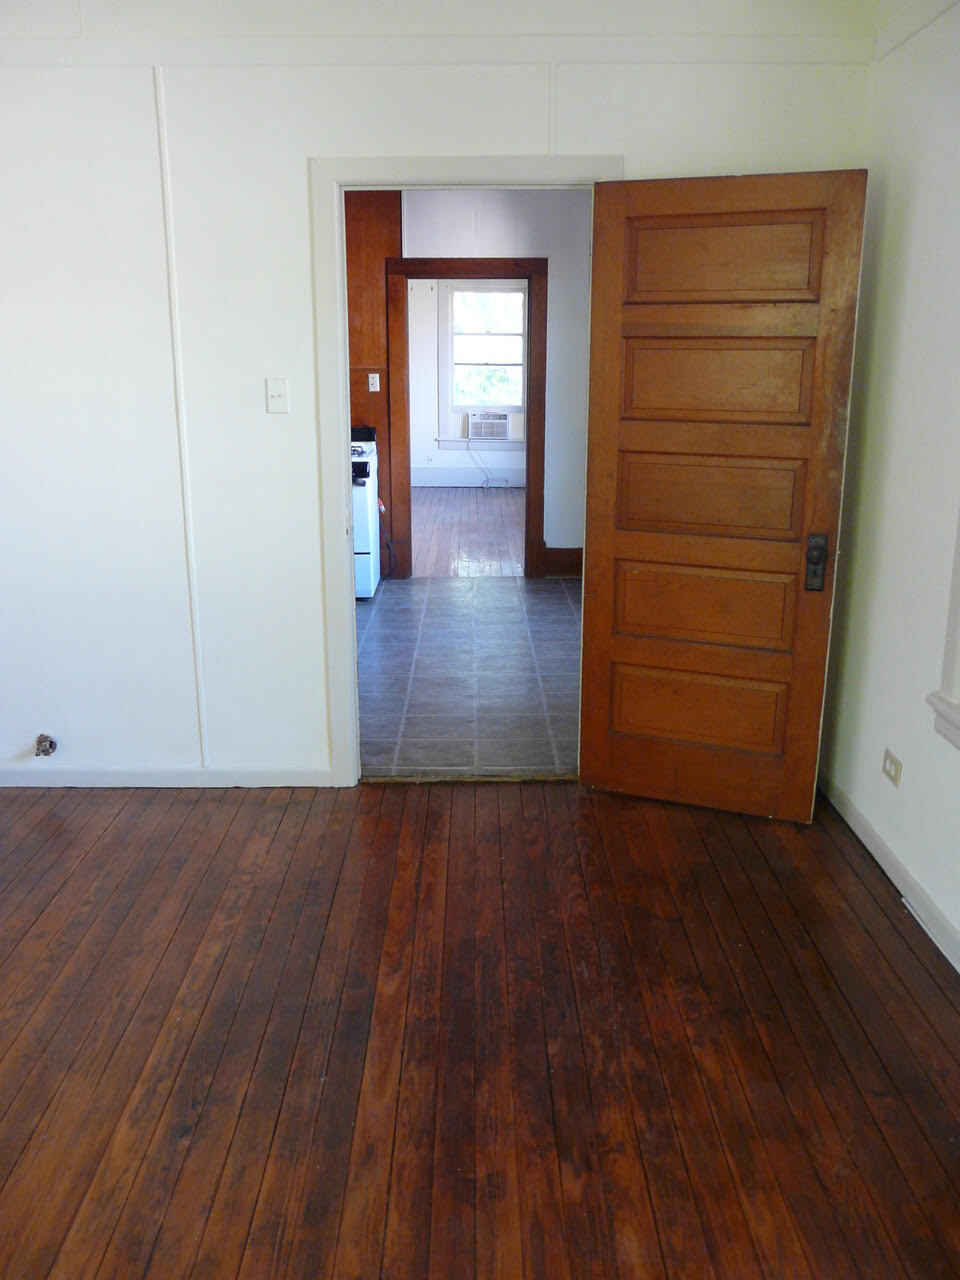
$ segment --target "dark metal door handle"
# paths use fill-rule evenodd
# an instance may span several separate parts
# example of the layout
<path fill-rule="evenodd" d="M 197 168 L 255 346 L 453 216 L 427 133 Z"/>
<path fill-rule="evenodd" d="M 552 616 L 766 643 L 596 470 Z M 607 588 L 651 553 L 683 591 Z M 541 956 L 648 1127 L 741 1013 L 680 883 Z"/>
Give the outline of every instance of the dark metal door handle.
<path fill-rule="evenodd" d="M 825 568 L 828 556 L 828 535 L 815 533 L 808 536 L 806 555 L 805 591 L 824 591 Z"/>

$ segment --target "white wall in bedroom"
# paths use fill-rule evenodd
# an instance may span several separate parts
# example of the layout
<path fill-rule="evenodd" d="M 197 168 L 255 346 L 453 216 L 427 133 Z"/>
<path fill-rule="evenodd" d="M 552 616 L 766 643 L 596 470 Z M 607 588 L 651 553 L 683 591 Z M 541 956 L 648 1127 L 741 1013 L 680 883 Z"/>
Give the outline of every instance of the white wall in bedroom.
<path fill-rule="evenodd" d="M 624 154 L 630 177 L 859 165 L 864 161 L 873 61 L 873 20 L 861 4 L 701 3 L 590 6 L 591 34 L 582 34 L 582 5 L 525 7 L 532 34 L 517 34 L 515 5 L 483 11 L 490 34 L 451 40 L 422 30 L 423 6 L 272 5 L 159 2 L 133 6 L 113 0 L 15 0 L 0 10 L 0 160 L 10 198 L 0 204 L 2 348 L 7 369 L 0 450 L 4 555 L 0 567 L 5 660 L 0 671 L 0 769 L 4 781 L 332 781 L 334 760 L 352 759 L 349 691 L 352 599 L 323 611 L 323 590 L 339 578 L 348 479 L 329 368 L 317 364 L 315 299 L 338 298 L 340 262 L 311 245 L 310 157 L 433 156 L 442 181 L 445 158 Z M 289 378 L 290 413 L 265 414 L 264 378 Z M 60 750 L 47 761 L 28 755 L 39 731 L 59 737 Z M 549 516 L 551 537 L 567 545 L 561 510 L 581 509 L 563 496 Z M 478 11 L 452 1 L 442 9 L 460 30 Z M 376 38 L 383 24 L 405 34 L 404 41 Z"/>
<path fill-rule="evenodd" d="M 861 306 L 831 679 L 827 703 L 822 771 L 829 792 L 886 864 L 956 964 L 960 959 L 960 751 L 936 732 L 927 694 L 940 688 L 951 586 L 960 573 L 956 550 L 960 500 L 960 363 L 956 355 L 960 326 L 960 258 L 954 213 L 960 202 L 960 5 L 889 5 L 884 29 L 900 41 L 878 60 Z M 880 771 L 885 746 L 904 763 L 900 786 L 894 788 Z"/>

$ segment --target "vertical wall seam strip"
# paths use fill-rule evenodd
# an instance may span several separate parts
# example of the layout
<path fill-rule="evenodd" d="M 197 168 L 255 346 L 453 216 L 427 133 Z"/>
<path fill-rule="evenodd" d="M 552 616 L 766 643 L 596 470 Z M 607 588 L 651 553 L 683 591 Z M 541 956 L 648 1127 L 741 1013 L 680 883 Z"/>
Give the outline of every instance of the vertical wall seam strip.
<path fill-rule="evenodd" d="M 187 584 L 195 684 L 198 730 L 202 765 L 209 768 L 210 760 L 196 580 L 196 553 L 192 515 L 189 456 L 185 432 L 182 341 L 179 312 L 178 282 L 173 234 L 172 207 L 165 101 L 162 68 L 155 65 L 153 71 L 159 158 L 162 211 L 173 371 L 175 412 L 177 435 Z"/>

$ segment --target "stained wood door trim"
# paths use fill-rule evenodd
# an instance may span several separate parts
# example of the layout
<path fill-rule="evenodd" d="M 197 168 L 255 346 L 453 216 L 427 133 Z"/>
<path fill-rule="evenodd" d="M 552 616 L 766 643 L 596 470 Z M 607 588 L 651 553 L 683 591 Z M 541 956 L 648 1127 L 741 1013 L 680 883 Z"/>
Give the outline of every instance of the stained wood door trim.
<path fill-rule="evenodd" d="M 547 258 L 394 258 L 386 260 L 387 286 L 387 329 L 389 381 L 391 507 L 394 550 L 398 561 L 394 577 L 408 578 L 412 571 L 410 493 L 410 439 L 407 298 L 406 282 L 410 279 L 526 279 L 528 286 L 528 311 L 525 533 L 524 538 L 524 577 L 544 577 L 550 562 L 543 539 L 544 491 Z"/>

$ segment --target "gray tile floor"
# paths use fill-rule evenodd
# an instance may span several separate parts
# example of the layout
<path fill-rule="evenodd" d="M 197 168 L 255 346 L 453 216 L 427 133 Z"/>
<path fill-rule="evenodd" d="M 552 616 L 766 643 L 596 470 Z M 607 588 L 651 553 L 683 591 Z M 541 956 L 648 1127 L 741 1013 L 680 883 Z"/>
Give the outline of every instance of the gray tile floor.
<path fill-rule="evenodd" d="M 372 602 L 357 601 L 362 774 L 366 777 L 572 777 L 577 772 L 580 639 L 580 580 L 501 577 L 462 577 L 383 581 Z"/>

